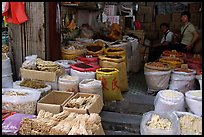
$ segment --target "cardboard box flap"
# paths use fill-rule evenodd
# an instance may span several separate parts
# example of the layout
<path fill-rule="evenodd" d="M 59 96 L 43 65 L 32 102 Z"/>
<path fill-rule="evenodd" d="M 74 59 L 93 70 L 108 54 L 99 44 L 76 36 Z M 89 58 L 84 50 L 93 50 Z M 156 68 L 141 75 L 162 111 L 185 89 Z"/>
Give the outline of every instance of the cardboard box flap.
<path fill-rule="evenodd" d="M 62 110 L 62 106 L 73 96 L 74 96 L 75 93 L 73 92 L 57 91 L 52 91 L 38 101 L 37 106 L 37 113 L 41 110 L 39 109 L 43 109 L 56 114 L 56 113 L 60 113 Z"/>
<path fill-rule="evenodd" d="M 41 80 L 45 81 L 49 81 L 54 82 L 56 79 L 56 77 L 60 77 L 59 76 L 64 74 L 65 72 L 64 68 L 61 68 L 61 73 L 57 74 L 54 72 L 48 72 L 44 71 L 32 70 L 20 68 L 21 76 L 22 78 L 31 79 Z"/>
<path fill-rule="evenodd" d="M 99 128 L 94 135 L 105 135 L 105 133 L 101 124 L 100 123 Z"/>

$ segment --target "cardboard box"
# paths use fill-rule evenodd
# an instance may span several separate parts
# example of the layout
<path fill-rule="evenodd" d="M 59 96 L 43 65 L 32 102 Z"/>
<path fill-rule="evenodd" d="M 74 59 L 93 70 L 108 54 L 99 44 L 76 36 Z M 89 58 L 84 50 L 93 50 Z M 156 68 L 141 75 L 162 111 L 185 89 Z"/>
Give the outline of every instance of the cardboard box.
<path fill-rule="evenodd" d="M 161 15 L 157 15 L 156 18 L 155 23 L 156 21 L 156 29 L 159 30 L 160 30 L 160 27 L 161 23 L 165 23 L 164 22 L 169 24 L 171 21 L 171 14 L 159 14 Z"/>
<path fill-rule="evenodd" d="M 145 14 L 140 14 L 136 15 L 136 20 L 140 20 L 138 21 L 143 22 L 145 21 Z"/>
<path fill-rule="evenodd" d="M 126 29 L 125 34 L 129 35 L 132 34 L 134 36 L 138 37 L 138 40 L 140 44 L 144 44 L 145 34 L 144 30 L 127 30 Z"/>
<path fill-rule="evenodd" d="M 172 13 L 172 21 L 175 22 L 180 22 L 181 16 L 181 12 L 174 12 L 176 13 Z"/>
<path fill-rule="evenodd" d="M 61 68 L 61 73 L 57 75 L 55 72 L 48 72 L 44 71 L 32 70 L 20 68 L 21 78 L 29 79 L 33 79 L 45 81 L 49 81 L 54 82 L 58 76 L 59 77 L 61 74 L 62 76 L 65 72 L 64 68 Z"/>
<path fill-rule="evenodd" d="M 181 27 L 181 22 L 176 22 L 172 21 L 171 23 L 170 21 L 170 25 L 169 29 L 174 32 L 177 33 L 180 31 Z"/>
<path fill-rule="evenodd" d="M 191 14 L 191 18 L 190 22 L 195 26 L 197 26 L 197 28 L 200 28 L 201 14 L 199 13 L 193 13 Z"/>
<path fill-rule="evenodd" d="M 48 111 L 55 114 L 62 112 L 63 108 L 62 108 L 67 101 L 72 97 L 74 96 L 74 92 L 57 91 L 53 91 L 51 92 L 42 98 L 37 102 L 37 113 L 42 109 L 46 111 Z"/>
<path fill-rule="evenodd" d="M 153 40 L 158 40 L 159 39 L 158 32 L 159 31 L 146 31 L 145 35 L 145 39 L 146 38 L 152 41 Z"/>
<path fill-rule="evenodd" d="M 146 31 L 155 31 L 156 29 L 156 27 L 155 22 L 152 22 L 148 23 L 142 23 L 143 29 Z"/>
<path fill-rule="evenodd" d="M 147 6 L 140 5 L 139 8 L 138 14 L 153 14 L 154 12 L 154 6 L 149 6 L 151 5 Z"/>
<path fill-rule="evenodd" d="M 200 8 L 201 8 L 201 3 L 190 3 L 188 4 L 189 10 L 191 13 L 198 13 Z"/>
<path fill-rule="evenodd" d="M 87 114 L 94 113 L 100 113 L 101 109 L 102 110 L 104 103 L 103 105 L 103 101 L 100 95 L 96 94 L 81 93 L 77 93 L 67 101 L 63 106 L 63 110 L 69 110 L 71 112 L 82 113 L 80 114 L 89 113 Z M 88 97 L 91 96 L 95 96 L 96 98 L 95 102 L 92 103 L 88 109 L 79 109 L 66 107 L 69 102 L 73 99 L 75 99 L 81 97 Z"/>
<path fill-rule="evenodd" d="M 145 14 L 144 17 L 144 22 L 148 23 L 153 21 L 153 14 Z"/>

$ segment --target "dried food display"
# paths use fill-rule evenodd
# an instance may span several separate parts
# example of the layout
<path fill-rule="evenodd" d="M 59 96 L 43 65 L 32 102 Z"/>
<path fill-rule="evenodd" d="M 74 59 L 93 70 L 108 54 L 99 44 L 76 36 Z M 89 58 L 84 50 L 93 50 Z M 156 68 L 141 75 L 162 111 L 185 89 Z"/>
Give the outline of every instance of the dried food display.
<path fill-rule="evenodd" d="M 157 114 L 153 114 L 151 118 L 151 120 L 146 123 L 147 127 L 153 129 L 159 129 L 168 130 L 172 128 L 172 124 L 170 120 L 166 118 L 162 118 L 158 115 Z"/>
<path fill-rule="evenodd" d="M 190 115 L 183 115 L 179 117 L 180 127 L 181 131 L 181 135 L 202 135 L 202 118 L 200 118 Z"/>
<path fill-rule="evenodd" d="M 28 79 L 24 79 L 19 85 L 22 86 L 36 89 L 43 88 L 47 87 L 47 86 L 43 81 L 33 80 Z"/>
<path fill-rule="evenodd" d="M 101 123 L 101 118 L 98 114 L 94 113 L 89 114 L 91 115 L 86 114 L 70 113 L 71 112 L 65 110 L 62 112 L 58 114 L 53 114 L 49 112 L 43 111 L 45 110 L 40 110 L 36 119 L 29 119 L 27 118 L 22 120 L 21 125 L 19 130 L 19 134 L 24 135 L 73 135 L 95 135 L 99 131 L 102 126 Z M 103 130 L 102 132 L 101 130 L 101 134 L 104 134 Z"/>
<path fill-rule="evenodd" d="M 170 68 L 169 64 L 160 62 L 149 62 L 145 64 L 145 67 L 148 68 L 158 70 L 170 70 Z"/>
<path fill-rule="evenodd" d="M 168 50 L 164 50 L 166 51 L 163 51 L 162 55 L 165 56 L 174 56 L 179 58 L 184 57 L 185 57 L 185 54 L 181 52 L 179 52 L 175 50 L 170 50 L 172 51 Z"/>

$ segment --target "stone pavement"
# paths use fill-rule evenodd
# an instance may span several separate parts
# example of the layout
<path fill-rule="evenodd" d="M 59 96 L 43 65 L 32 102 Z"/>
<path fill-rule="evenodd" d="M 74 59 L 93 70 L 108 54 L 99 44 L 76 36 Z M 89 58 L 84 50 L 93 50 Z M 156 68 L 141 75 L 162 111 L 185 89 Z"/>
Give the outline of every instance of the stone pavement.
<path fill-rule="evenodd" d="M 140 125 L 143 113 L 150 111 L 154 109 L 153 105 L 155 96 L 149 95 L 147 93 L 147 88 L 144 76 L 144 74 L 143 70 L 141 71 L 136 73 L 132 73 L 128 75 L 129 77 L 129 91 L 124 93 L 122 93 L 124 99 L 120 101 L 104 102 L 104 106 L 101 113 L 100 114 L 102 120 L 102 124 L 106 135 L 140 135 Z"/>

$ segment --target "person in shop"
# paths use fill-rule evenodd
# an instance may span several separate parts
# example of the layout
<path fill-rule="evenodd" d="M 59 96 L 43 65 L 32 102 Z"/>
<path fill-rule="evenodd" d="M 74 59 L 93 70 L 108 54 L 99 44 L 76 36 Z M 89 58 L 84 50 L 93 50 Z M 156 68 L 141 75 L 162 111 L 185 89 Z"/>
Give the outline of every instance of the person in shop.
<path fill-rule="evenodd" d="M 177 43 L 174 44 L 173 48 L 178 51 L 180 52 L 189 53 L 193 53 L 193 50 L 195 42 L 198 40 L 199 36 L 198 32 L 196 30 L 195 26 L 190 22 L 191 16 L 190 12 L 188 11 L 183 11 L 181 14 L 181 19 L 180 17 L 182 25 L 180 30 L 181 32 L 180 34 L 176 34 L 175 32 L 174 37 L 174 39 L 177 39 Z"/>
<path fill-rule="evenodd" d="M 161 55 L 164 50 L 169 50 L 171 49 L 171 45 L 173 41 L 173 32 L 169 30 L 169 24 L 164 22 L 165 23 L 160 24 L 160 29 L 163 34 L 163 38 L 162 36 L 160 43 L 155 43 L 157 44 L 152 45 L 150 54 L 149 55 L 149 62 L 156 61 Z"/>

